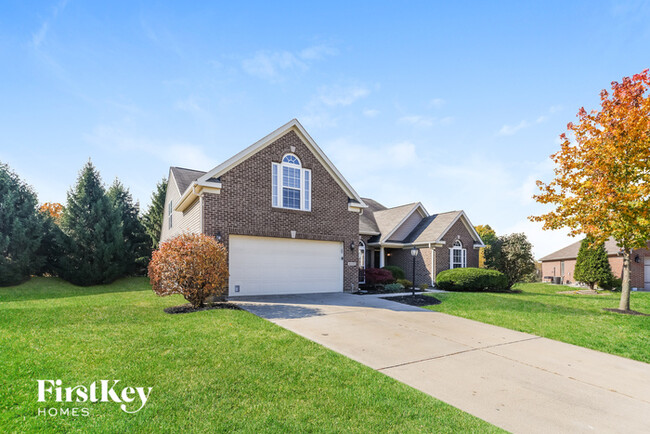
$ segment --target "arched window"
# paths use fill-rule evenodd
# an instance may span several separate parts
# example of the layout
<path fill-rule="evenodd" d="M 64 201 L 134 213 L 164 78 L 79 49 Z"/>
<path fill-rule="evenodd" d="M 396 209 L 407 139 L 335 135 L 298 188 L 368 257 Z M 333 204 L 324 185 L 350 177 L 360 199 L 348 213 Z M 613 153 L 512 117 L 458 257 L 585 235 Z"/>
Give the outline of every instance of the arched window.
<path fill-rule="evenodd" d="M 294 154 L 285 154 L 280 163 L 272 163 L 272 203 L 273 207 L 285 208 L 309 211 L 311 208 L 311 171 L 308 169 L 303 169 L 300 159 Z"/>
<path fill-rule="evenodd" d="M 452 248 L 450 248 L 450 268 L 466 268 L 466 249 L 464 249 L 461 241 L 457 239 L 454 243 Z"/>

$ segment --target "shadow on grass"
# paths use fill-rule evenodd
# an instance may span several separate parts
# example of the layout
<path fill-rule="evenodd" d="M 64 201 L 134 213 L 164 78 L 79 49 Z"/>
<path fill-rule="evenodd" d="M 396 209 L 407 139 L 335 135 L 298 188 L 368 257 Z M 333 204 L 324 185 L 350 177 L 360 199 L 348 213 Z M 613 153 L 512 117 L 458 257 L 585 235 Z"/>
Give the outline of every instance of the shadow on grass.
<path fill-rule="evenodd" d="M 119 279 L 113 283 L 102 285 L 97 285 L 84 287 L 71 284 L 58 277 L 34 277 L 28 281 L 16 286 L 6 287 L 0 287 L 0 303 L 51 299 L 55 299 L 113 293 L 128 292 L 152 290 L 147 277 L 128 277 Z"/>

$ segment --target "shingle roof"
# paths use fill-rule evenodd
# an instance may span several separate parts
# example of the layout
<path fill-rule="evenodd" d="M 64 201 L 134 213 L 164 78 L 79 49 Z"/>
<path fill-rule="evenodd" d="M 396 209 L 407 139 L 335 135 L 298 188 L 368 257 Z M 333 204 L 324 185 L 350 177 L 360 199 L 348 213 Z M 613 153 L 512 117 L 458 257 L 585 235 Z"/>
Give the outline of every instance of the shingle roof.
<path fill-rule="evenodd" d="M 404 219 L 413 209 L 418 204 L 413 203 L 374 212 L 374 217 L 383 242 L 384 241 L 384 237 L 390 234 Z"/>
<path fill-rule="evenodd" d="M 563 248 L 543 257 L 538 260 L 541 261 L 550 261 L 555 260 L 576 259 L 581 245 L 582 240 L 580 240 Z M 613 238 L 609 238 L 604 245 L 606 251 L 608 255 L 616 255 L 620 251 L 620 247 L 618 246 L 616 242 Z"/>
<path fill-rule="evenodd" d="M 362 198 L 363 202 L 368 206 L 362 213 L 359 220 L 359 229 L 360 233 L 378 233 L 380 232 L 375 219 L 374 214 L 375 212 L 388 209 L 380 203 L 368 198 Z"/>
<path fill-rule="evenodd" d="M 206 172 L 196 170 L 177 167 L 171 167 L 171 171 L 176 181 L 179 190 L 182 195 L 191 183 L 196 180 L 201 176 L 205 174 Z"/>
<path fill-rule="evenodd" d="M 451 223 L 457 218 L 461 211 L 452 211 L 450 212 L 441 213 L 426 217 L 421 221 L 403 242 L 410 244 L 415 243 L 432 242 L 437 240 L 444 235 L 444 231 L 448 228 Z"/>

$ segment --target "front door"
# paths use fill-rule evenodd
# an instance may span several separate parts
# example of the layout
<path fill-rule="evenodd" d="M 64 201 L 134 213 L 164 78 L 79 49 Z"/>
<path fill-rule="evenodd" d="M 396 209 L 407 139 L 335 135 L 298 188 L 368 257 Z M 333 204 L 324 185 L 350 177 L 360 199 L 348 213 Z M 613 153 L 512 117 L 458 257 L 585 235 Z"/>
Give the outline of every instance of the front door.
<path fill-rule="evenodd" d="M 645 258 L 644 256 L 644 289 L 649 290 L 650 290 L 650 256 L 646 256 Z"/>

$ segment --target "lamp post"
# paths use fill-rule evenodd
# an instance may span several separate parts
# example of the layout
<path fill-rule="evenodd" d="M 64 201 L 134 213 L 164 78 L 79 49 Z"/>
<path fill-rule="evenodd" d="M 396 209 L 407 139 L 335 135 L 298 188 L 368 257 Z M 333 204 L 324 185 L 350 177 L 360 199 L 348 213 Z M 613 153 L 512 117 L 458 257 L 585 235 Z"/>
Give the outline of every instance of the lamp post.
<path fill-rule="evenodd" d="M 418 249 L 414 246 L 411 250 L 411 254 L 413 262 L 413 273 L 412 278 L 413 276 L 412 285 L 412 294 L 414 297 L 415 293 L 415 260 L 418 254 Z"/>

